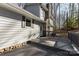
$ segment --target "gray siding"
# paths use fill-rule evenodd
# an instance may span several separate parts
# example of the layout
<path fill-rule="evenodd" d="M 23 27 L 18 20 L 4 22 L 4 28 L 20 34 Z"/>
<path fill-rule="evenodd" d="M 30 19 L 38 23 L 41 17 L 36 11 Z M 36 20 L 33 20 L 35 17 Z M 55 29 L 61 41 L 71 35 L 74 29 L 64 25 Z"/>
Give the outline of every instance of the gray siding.
<path fill-rule="evenodd" d="M 39 5 L 34 6 L 36 5 L 32 6 L 28 6 L 24 9 L 30 12 L 39 17 L 40 17 L 40 12 Z"/>
<path fill-rule="evenodd" d="M 22 15 L 9 11 L 2 8 L 0 8 L 0 16 L 2 16 L 14 19 L 19 20 L 21 21 L 22 17 Z"/>

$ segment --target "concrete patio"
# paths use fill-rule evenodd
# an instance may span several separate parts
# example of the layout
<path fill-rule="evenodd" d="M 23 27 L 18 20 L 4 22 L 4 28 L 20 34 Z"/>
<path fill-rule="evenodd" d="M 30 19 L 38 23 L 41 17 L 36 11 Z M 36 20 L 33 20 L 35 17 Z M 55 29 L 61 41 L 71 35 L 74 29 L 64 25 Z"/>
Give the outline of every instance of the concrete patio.
<path fill-rule="evenodd" d="M 12 51 L 5 53 L 1 54 L 1 56 L 55 56 L 60 55 L 58 56 L 63 56 L 67 54 L 66 52 L 59 51 L 55 51 L 55 48 L 54 50 L 50 50 L 50 48 L 46 49 L 44 48 L 47 48 L 39 44 L 35 44 L 38 46 L 34 46 L 28 45 L 26 44 L 25 46 L 21 48 L 17 48 Z M 50 37 L 50 39 L 46 40 L 50 42 L 54 42 L 56 43 L 52 43 L 54 44 L 50 47 L 54 47 L 59 48 L 65 50 L 70 51 L 74 53 L 76 53 L 73 48 L 69 39 L 68 38 L 60 37 L 53 37 L 55 38 Z M 47 44 L 47 41 L 46 43 L 46 44 L 45 43 L 46 39 L 45 41 L 45 37 L 42 37 L 40 42 L 38 43 L 42 43 L 41 44 L 47 45 Z M 48 44 L 48 45 L 49 46 L 51 45 Z M 39 47 L 40 47 L 40 48 L 39 49 Z"/>

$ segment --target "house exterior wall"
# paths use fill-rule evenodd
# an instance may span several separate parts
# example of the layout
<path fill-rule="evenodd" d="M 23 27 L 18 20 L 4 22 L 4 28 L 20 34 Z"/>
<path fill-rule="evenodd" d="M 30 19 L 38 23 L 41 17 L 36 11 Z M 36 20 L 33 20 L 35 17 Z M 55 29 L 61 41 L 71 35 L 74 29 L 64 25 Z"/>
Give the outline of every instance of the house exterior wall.
<path fill-rule="evenodd" d="M 39 17 L 40 17 L 40 12 L 39 5 L 33 5 L 35 6 L 30 5 L 32 6 L 28 6 L 24 9 L 35 15 Z"/>
<path fill-rule="evenodd" d="M 45 16 L 45 11 L 41 8 L 42 7 L 38 4 L 34 5 L 28 6 L 24 9 L 30 12 L 39 17 L 40 17 L 41 20 L 44 20 Z"/>
<path fill-rule="evenodd" d="M 37 5 L 31 5 L 26 7 L 25 10 L 26 10 L 33 14 L 37 16 L 42 20 L 46 19 L 45 18 L 45 11 L 41 8 L 40 4 L 35 4 Z M 43 24 L 38 25 L 40 26 L 40 36 L 44 35 L 43 34 Z M 39 24 L 39 23 L 38 22 L 38 24 Z"/>
<path fill-rule="evenodd" d="M 24 28 L 21 27 L 22 23 L 21 25 L 22 20 L 21 22 L 22 18 L 22 15 L 9 11 L 2 8 L 0 8 L 0 48 L 4 48 L 9 46 L 18 44 L 29 40 L 36 39 L 40 36 L 40 27 L 38 22 L 38 24 L 36 23 L 32 24 L 33 26 L 34 27 L 29 27 L 27 26 Z"/>

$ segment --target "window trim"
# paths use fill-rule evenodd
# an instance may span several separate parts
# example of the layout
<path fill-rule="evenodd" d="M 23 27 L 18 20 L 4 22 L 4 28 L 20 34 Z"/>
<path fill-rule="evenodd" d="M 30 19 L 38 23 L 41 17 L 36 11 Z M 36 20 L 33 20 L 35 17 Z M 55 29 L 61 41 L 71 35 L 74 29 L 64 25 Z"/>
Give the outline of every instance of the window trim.
<path fill-rule="evenodd" d="M 33 28 L 34 26 L 33 27 L 34 21 L 33 23 L 34 20 L 24 16 L 22 16 L 21 26 L 22 28 L 31 27 Z M 30 21 L 30 26 L 29 26 L 26 24 L 27 20 Z"/>

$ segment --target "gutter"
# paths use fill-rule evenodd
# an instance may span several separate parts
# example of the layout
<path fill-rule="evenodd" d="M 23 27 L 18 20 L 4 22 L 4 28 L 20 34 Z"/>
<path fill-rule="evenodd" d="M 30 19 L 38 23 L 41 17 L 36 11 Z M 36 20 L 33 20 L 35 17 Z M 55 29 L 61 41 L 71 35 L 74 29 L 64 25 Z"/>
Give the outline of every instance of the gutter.
<path fill-rule="evenodd" d="M 45 21 L 44 21 L 38 17 L 31 13 L 21 8 L 8 3 L 0 3 L 0 7 L 4 8 L 13 12 L 20 14 L 24 16 L 32 19 L 42 23 L 45 23 Z"/>

